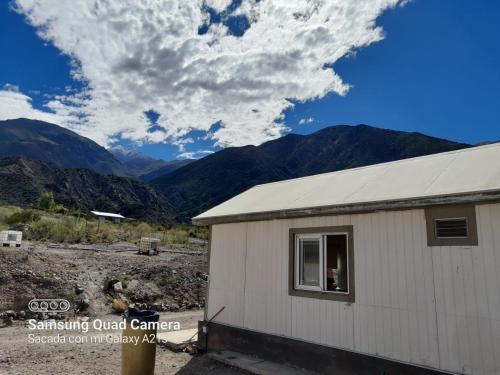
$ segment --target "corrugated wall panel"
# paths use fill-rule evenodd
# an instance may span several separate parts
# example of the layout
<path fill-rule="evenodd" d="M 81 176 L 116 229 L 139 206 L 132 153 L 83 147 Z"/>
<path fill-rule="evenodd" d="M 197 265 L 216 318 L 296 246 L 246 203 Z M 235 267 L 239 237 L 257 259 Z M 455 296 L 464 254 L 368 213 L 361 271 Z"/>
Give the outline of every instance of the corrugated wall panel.
<path fill-rule="evenodd" d="M 436 305 L 441 363 L 441 368 L 458 373 L 480 375 L 496 375 L 500 373 L 500 332 L 498 328 L 500 309 L 500 291 L 499 277 L 500 265 L 497 261 L 500 257 L 500 205 L 480 205 L 476 207 L 478 226 L 479 246 L 447 247 L 433 247 L 434 277 L 436 289 Z"/>
<path fill-rule="evenodd" d="M 425 227 L 423 212 L 419 210 L 409 211 L 381 212 L 368 215 L 354 215 L 352 219 L 354 227 L 356 292 L 354 334 L 356 341 L 355 347 L 357 351 L 427 366 L 438 367 L 437 338 L 434 304 L 434 293 L 431 252 L 426 246 Z"/>
<path fill-rule="evenodd" d="M 321 217 L 216 225 L 213 229 L 209 315 L 223 305 L 228 306 L 227 310 L 217 321 L 259 331 L 285 336 L 464 374 L 500 375 L 500 204 L 477 206 L 479 247 L 427 247 L 424 210 L 395 211 L 365 214 Z M 356 303 L 347 303 L 288 296 L 289 228 L 332 226 L 353 224 L 354 230 Z"/>
<path fill-rule="evenodd" d="M 210 288 L 209 292 L 208 317 L 210 318 L 221 308 L 225 305 L 225 310 L 220 314 L 216 320 L 222 323 L 234 325 L 242 325 L 244 314 L 244 299 L 245 265 L 246 247 L 247 223 L 237 223 L 239 224 L 217 225 L 212 226 L 212 235 L 210 265 Z"/>

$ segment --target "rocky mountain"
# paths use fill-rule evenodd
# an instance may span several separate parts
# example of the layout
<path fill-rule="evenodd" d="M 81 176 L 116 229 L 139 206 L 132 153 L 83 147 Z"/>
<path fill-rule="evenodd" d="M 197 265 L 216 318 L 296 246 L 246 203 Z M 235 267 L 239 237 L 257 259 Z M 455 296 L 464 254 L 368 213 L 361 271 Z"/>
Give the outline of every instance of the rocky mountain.
<path fill-rule="evenodd" d="M 100 173 L 113 174 L 123 176 L 129 175 L 126 168 L 107 150 L 91 140 L 59 126 L 41 121 L 20 118 L 12 120 L 0 121 L 0 158 L 11 156 L 23 156 L 31 160 L 49 161 L 61 168 L 87 168 Z"/>
<path fill-rule="evenodd" d="M 184 166 L 196 161 L 196 159 L 181 159 L 183 160 L 178 160 L 166 161 L 164 165 L 158 168 L 151 171 L 151 172 L 139 175 L 139 179 L 143 181 L 148 182 L 161 176 L 166 175 Z"/>
<path fill-rule="evenodd" d="M 4 203 L 28 206 L 36 204 L 41 193 L 45 191 L 52 191 L 58 201 L 69 207 L 106 210 L 152 221 L 166 221 L 176 217 L 179 221 L 188 222 L 191 217 L 257 184 L 435 153 L 463 148 L 471 146 L 421 134 L 381 129 L 363 125 L 330 127 L 309 135 L 292 134 L 260 145 L 228 148 L 198 160 L 180 160 L 169 162 L 153 159 L 136 152 L 121 148 L 113 149 L 114 155 L 90 140 L 58 126 L 34 120 L 18 119 L 0 122 L 0 157 L 16 155 L 21 156 L 2 159 L 0 166 L 0 204 Z M 141 180 L 148 181 L 149 185 L 133 178 L 126 178 L 103 174 L 139 176 Z"/>
<path fill-rule="evenodd" d="M 174 221 L 175 215 L 173 209 L 165 198 L 153 188 L 134 178 L 122 177 L 111 175 L 103 175 L 87 169 L 62 169 L 50 162 L 30 160 L 24 157 L 17 156 L 0 159 L 0 204 L 15 205 L 25 207 L 36 207 L 43 192 L 53 192 L 56 202 L 70 208 L 81 209 L 84 213 L 94 209 L 102 211 L 120 213 L 125 216 L 152 222 L 170 223 Z"/>
<path fill-rule="evenodd" d="M 127 171 L 131 174 L 135 176 L 139 176 L 151 173 L 169 164 L 163 160 L 158 160 L 133 150 L 130 150 L 122 146 L 117 146 L 109 149 L 108 151 L 126 167 Z"/>
<path fill-rule="evenodd" d="M 364 125 L 356 126 L 337 126 L 326 128 L 307 136 L 293 134 L 256 146 L 235 147 L 222 150 L 176 170 L 169 174 L 152 180 L 151 184 L 165 195 L 169 202 L 173 203 L 180 220 L 188 222 L 191 217 L 232 197 L 257 184 L 327 172 L 436 153 L 469 147 L 469 145 L 436 138 L 417 133 L 413 133 L 376 128 Z"/>

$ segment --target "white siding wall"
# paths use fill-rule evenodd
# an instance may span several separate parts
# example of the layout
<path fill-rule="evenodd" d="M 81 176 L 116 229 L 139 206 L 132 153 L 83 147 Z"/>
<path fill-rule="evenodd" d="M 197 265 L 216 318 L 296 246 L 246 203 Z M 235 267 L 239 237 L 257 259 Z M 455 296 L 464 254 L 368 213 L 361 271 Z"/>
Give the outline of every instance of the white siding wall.
<path fill-rule="evenodd" d="M 355 215 L 332 216 L 217 225 L 213 225 L 210 271 L 210 284 L 208 314 L 209 318 L 224 305 L 226 309 L 215 321 L 240 327 L 294 338 L 464 374 L 500 374 L 500 204 L 477 206 L 479 247 L 427 247 L 424 210 L 397 211 Z M 288 296 L 289 228 L 354 225 L 354 237 L 356 302 L 352 304 L 340 302 Z"/>

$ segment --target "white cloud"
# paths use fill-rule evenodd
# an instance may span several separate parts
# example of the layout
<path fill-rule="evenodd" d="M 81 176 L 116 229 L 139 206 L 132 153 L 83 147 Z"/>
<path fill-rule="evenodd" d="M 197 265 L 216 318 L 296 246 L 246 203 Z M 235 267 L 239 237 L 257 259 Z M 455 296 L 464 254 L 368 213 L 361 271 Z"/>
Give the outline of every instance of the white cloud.
<path fill-rule="evenodd" d="M 213 24 L 204 35 L 198 35 L 198 29 L 209 20 L 204 3 L 221 11 L 230 4 L 230 0 L 145 0 L 71 1 L 49 0 L 15 0 L 14 7 L 36 27 L 41 37 L 72 58 L 74 77 L 86 83 L 85 92 L 76 94 L 72 93 L 46 104 L 54 113 L 46 114 L 31 107 L 29 98 L 20 94 L 15 99 L 12 90 L 0 98 L 0 116 L 4 118 L 6 105 L 17 99 L 16 113 L 23 116 L 43 117 L 72 128 L 104 145 L 108 144 L 119 136 L 138 142 L 175 142 L 183 146 L 182 141 L 191 130 L 208 131 L 213 123 L 220 122 L 221 126 L 212 136 L 219 146 L 257 144 L 278 137 L 288 128 L 282 123 L 284 110 L 293 106 L 289 99 L 300 102 L 319 98 L 332 91 L 344 96 L 350 87 L 328 66 L 355 49 L 383 39 L 383 32 L 374 22 L 382 11 L 397 4 L 400 0 L 277 0 L 269 1 L 243 0 L 236 13 L 249 19 L 251 27 L 240 37 L 235 37 L 223 24 Z M 144 112 L 152 109 L 160 115 L 154 132 L 147 131 L 151 125 Z M 85 116 L 75 122 L 74 113 L 79 107 Z"/>
<path fill-rule="evenodd" d="M 312 123 L 314 120 L 314 118 L 313 117 L 309 117 L 307 118 L 303 118 L 299 121 L 299 125 L 303 125 Z"/>
<path fill-rule="evenodd" d="M 44 111 L 33 108 L 30 97 L 20 92 L 18 87 L 7 83 L 0 91 L 0 119 L 14 119 L 22 117 L 33 118 L 48 122 L 64 124 L 70 126 L 77 123 L 79 119 L 76 112 L 70 106 L 64 105 L 60 102 L 56 100 L 51 101 L 47 103 L 47 111 Z"/>
<path fill-rule="evenodd" d="M 210 154 L 214 153 L 214 151 L 208 150 L 197 150 L 199 151 L 188 152 L 184 152 L 178 155 L 178 158 L 181 159 L 197 159 Z"/>
<path fill-rule="evenodd" d="M 220 12 L 225 10 L 231 3 L 231 0 L 205 0 L 205 4 L 210 7 Z"/>

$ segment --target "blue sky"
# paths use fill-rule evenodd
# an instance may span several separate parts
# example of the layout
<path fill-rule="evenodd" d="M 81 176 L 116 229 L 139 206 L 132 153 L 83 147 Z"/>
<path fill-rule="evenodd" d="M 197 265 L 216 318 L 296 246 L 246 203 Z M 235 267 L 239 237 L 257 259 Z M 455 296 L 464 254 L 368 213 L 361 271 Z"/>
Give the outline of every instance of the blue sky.
<path fill-rule="evenodd" d="M 489 140 L 500 140 L 500 102 L 498 91 L 500 84 L 500 3 L 483 0 L 473 2 L 460 0 L 415 0 L 404 6 L 388 9 L 377 20 L 377 25 L 383 26 L 385 38 L 366 47 L 354 49 L 357 53 L 338 59 L 333 65 L 334 70 L 351 88 L 344 97 L 333 91 L 320 99 L 309 99 L 302 103 L 296 100 L 293 109 L 286 109 L 279 126 L 290 128 L 295 133 L 308 134 L 324 127 L 339 124 L 367 124 L 379 127 L 418 132 L 463 142 L 474 143 Z M 11 11 L 7 1 L 0 4 L 0 48 L 2 55 L 0 62 L 0 86 L 30 97 L 35 110 L 48 110 L 42 106 L 58 95 L 67 95 L 80 92 L 89 82 L 72 79 L 70 58 L 52 43 L 64 44 L 64 39 L 38 38 L 35 28 L 27 23 L 24 15 Z M 173 137 L 155 144 L 159 137 L 137 142 L 138 136 L 114 136 L 113 141 L 157 158 L 171 159 L 197 151 L 208 152 L 222 148 L 214 146 L 215 140 L 207 136 L 218 130 L 216 125 L 209 128 L 189 128 L 181 137 L 182 151 Z M 245 19 L 226 18 L 229 29 L 243 34 L 248 26 Z M 146 132 L 162 137 L 161 121 L 155 126 L 157 116 L 147 112 L 151 127 Z M 219 14 L 212 10 L 213 23 L 221 22 Z M 237 125 L 242 136 L 246 136 L 244 127 Z M 231 136 L 238 137 L 236 129 Z M 161 114 L 160 119 L 166 118 L 167 114 Z M 251 131 L 259 132 L 260 128 Z"/>

